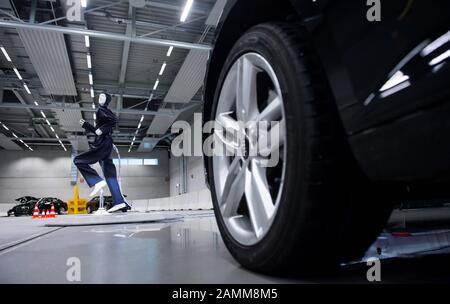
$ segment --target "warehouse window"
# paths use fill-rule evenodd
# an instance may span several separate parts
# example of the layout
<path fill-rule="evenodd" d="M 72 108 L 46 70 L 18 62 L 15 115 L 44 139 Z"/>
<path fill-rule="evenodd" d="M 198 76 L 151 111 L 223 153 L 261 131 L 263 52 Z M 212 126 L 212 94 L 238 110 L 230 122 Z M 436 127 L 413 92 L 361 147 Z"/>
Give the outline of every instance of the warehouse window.
<path fill-rule="evenodd" d="M 141 165 L 148 166 L 158 166 L 159 164 L 159 160 L 155 158 L 148 158 L 144 159 L 138 158 L 123 158 L 125 159 L 121 159 L 121 165 L 124 166 L 143 166 Z M 113 159 L 113 163 L 117 166 L 119 165 L 119 160 L 117 159 Z"/>
<path fill-rule="evenodd" d="M 144 165 L 148 165 L 155 166 L 159 165 L 159 163 L 158 159 L 144 159 Z"/>
<path fill-rule="evenodd" d="M 131 158 L 127 159 L 127 165 L 132 166 L 139 166 L 143 165 L 143 159 L 134 158 Z"/>

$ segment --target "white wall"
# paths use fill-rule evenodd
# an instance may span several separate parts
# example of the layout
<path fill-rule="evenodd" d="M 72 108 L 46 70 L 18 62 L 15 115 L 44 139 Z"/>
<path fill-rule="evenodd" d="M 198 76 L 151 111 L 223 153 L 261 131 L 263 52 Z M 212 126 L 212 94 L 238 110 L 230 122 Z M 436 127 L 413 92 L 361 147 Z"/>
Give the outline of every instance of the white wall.
<path fill-rule="evenodd" d="M 200 156 L 186 156 L 185 159 L 187 170 L 187 178 L 186 193 L 189 193 L 199 191 L 206 189 L 204 165 L 203 162 L 203 158 Z M 176 157 L 172 154 L 169 162 L 170 172 L 170 195 L 173 196 L 178 195 L 182 193 L 183 181 L 183 177 L 181 161 L 181 157 Z M 195 143 L 194 137 L 194 115 L 192 116 L 189 122 L 191 126 L 192 133 L 193 135 L 191 144 L 192 150 Z M 202 134 L 195 134 L 197 136 L 201 138 Z M 200 117 L 196 118 L 200 120 Z"/>
<path fill-rule="evenodd" d="M 73 188 L 70 184 L 71 157 L 69 152 L 49 150 L 50 151 L 0 151 L 0 203 L 12 203 L 15 198 L 26 195 L 39 197 L 48 196 L 58 197 L 66 201 L 73 197 Z M 156 150 L 151 153 L 131 153 L 121 152 L 122 157 L 159 158 L 159 166 L 123 166 L 121 171 L 123 192 L 132 200 L 165 197 L 169 195 L 169 171 L 168 152 L 161 150 Z M 89 193 L 89 187 L 83 182 L 80 186 L 80 196 L 86 198 Z M 100 168 L 95 165 L 96 170 Z"/>
<path fill-rule="evenodd" d="M 188 175 L 187 182 L 187 186 L 188 192 L 200 191 L 206 189 L 205 176 L 204 165 L 202 157 L 188 157 L 187 171 Z"/>

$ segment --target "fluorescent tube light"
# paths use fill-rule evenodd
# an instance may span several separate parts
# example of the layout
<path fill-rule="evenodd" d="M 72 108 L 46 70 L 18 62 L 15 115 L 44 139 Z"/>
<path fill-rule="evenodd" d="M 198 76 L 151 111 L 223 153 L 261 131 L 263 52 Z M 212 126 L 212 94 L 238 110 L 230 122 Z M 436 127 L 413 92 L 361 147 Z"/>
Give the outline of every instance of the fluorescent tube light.
<path fill-rule="evenodd" d="M 165 69 L 167 65 L 166 62 L 164 62 L 159 73 L 160 76 L 163 75 Z"/>
<path fill-rule="evenodd" d="M 4 47 L 0 47 L 0 48 L 4 55 L 7 60 L 7 61 L 12 62 L 12 61 L 9 55 Z"/>
<path fill-rule="evenodd" d="M 17 69 L 18 68 L 13 68 L 14 71 L 19 79 L 19 80 L 23 80 L 22 76 L 21 75 Z"/>
<path fill-rule="evenodd" d="M 90 70 L 92 67 L 91 56 L 88 52 L 87 57 L 87 65 Z"/>
<path fill-rule="evenodd" d="M 187 0 L 186 4 L 182 13 L 180 20 L 181 22 L 185 22 L 188 16 L 194 1 L 192 0 Z"/>
<path fill-rule="evenodd" d="M 31 92 L 26 84 L 24 84 L 24 87 L 27 93 L 31 95 Z"/>
<path fill-rule="evenodd" d="M 166 55 L 168 56 L 166 57 L 170 57 L 174 48 L 173 46 L 170 46 Z"/>
<path fill-rule="evenodd" d="M 159 84 L 159 80 L 160 79 L 156 80 L 155 85 L 154 84 L 153 90 L 156 90 Z"/>

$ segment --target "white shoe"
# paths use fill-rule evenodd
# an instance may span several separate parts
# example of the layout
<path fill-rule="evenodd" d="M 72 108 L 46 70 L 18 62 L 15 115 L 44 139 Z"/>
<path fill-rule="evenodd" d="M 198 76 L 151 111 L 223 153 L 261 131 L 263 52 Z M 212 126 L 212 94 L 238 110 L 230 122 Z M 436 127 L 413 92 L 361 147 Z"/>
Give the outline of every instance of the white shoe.
<path fill-rule="evenodd" d="M 131 206 L 129 205 L 125 202 L 120 204 L 115 205 L 107 211 L 110 213 L 112 213 L 124 210 L 128 210 L 130 208 L 131 210 Z"/>
<path fill-rule="evenodd" d="M 89 197 L 93 197 L 97 195 L 103 188 L 107 186 L 107 185 L 106 181 L 103 180 L 95 184 L 94 189 L 89 196 Z"/>

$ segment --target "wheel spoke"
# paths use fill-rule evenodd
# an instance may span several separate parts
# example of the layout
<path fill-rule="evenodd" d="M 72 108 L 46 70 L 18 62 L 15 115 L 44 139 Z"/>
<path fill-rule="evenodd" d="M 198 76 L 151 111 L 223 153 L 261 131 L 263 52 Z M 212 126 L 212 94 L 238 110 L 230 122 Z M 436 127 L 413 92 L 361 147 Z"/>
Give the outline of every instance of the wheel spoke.
<path fill-rule="evenodd" d="M 240 127 L 240 123 L 234 119 L 230 116 L 231 112 L 221 113 L 216 119 L 216 127 L 214 132 L 217 137 L 225 146 L 227 150 L 235 154 L 239 151 L 240 143 L 243 139 L 243 127 Z"/>
<path fill-rule="evenodd" d="M 246 122 L 257 117 L 257 88 L 256 77 L 259 70 L 253 63 L 244 57 L 238 60 L 237 67 L 236 104 L 237 117 L 239 121 Z"/>
<path fill-rule="evenodd" d="M 223 129 L 228 130 L 238 131 L 240 130 L 240 126 L 238 122 L 229 115 L 233 113 L 234 112 L 225 112 L 227 113 L 223 113 L 219 114 L 216 120 L 216 123 L 222 127 Z"/>
<path fill-rule="evenodd" d="M 250 215 L 250 219 L 253 230 L 255 234 L 258 238 L 263 234 L 269 224 L 270 218 L 273 214 L 275 210 L 269 190 L 266 178 L 262 176 L 263 172 L 254 161 L 252 167 L 252 171 L 248 170 L 246 173 L 245 184 L 245 194 L 248 208 Z"/>
<path fill-rule="evenodd" d="M 229 172 L 227 177 L 222 194 L 221 203 L 221 208 L 223 216 L 228 217 L 235 215 L 238 208 L 241 200 L 244 194 L 245 184 L 244 180 L 245 176 L 246 165 L 240 166 L 240 157 L 235 157 L 230 166 Z"/>
<path fill-rule="evenodd" d="M 275 208 L 270 192 L 266 174 L 268 168 L 261 166 L 261 160 L 257 159 L 252 159 L 252 174 L 254 189 L 258 189 L 257 193 L 258 197 L 264 208 L 265 213 L 269 219 L 273 215 Z"/>
<path fill-rule="evenodd" d="M 272 125 L 271 129 L 267 132 L 262 131 L 260 136 L 264 137 L 259 139 L 260 144 L 259 149 L 261 155 L 266 157 L 273 153 L 277 152 L 279 153 L 281 148 L 284 146 L 286 134 L 285 133 L 286 128 L 284 119 L 280 120 L 282 121 L 276 123 Z"/>
<path fill-rule="evenodd" d="M 281 117 L 282 113 L 282 105 L 281 98 L 278 97 L 280 96 L 275 95 L 271 101 L 268 104 L 264 110 L 262 110 L 258 117 L 257 121 L 265 121 L 269 122 L 277 120 Z"/>

